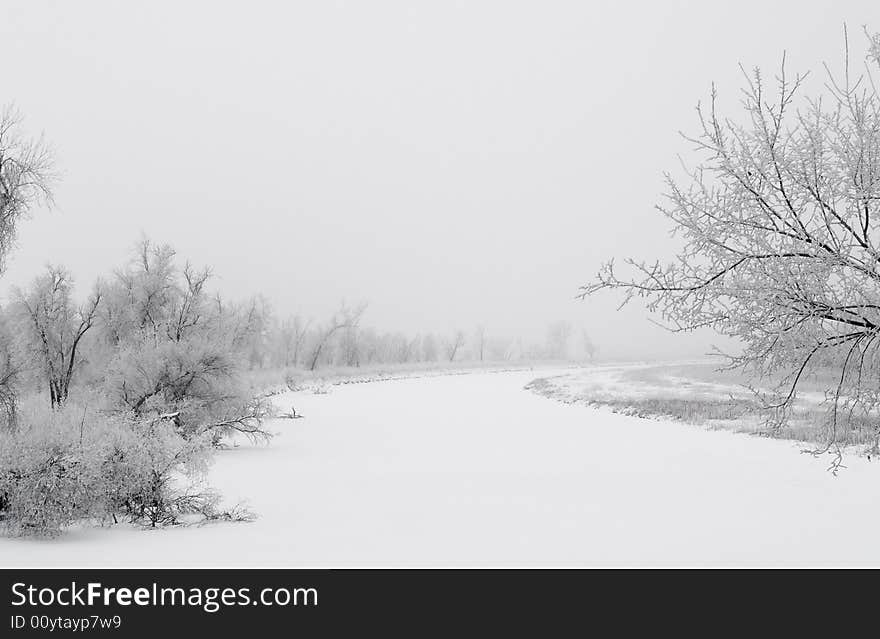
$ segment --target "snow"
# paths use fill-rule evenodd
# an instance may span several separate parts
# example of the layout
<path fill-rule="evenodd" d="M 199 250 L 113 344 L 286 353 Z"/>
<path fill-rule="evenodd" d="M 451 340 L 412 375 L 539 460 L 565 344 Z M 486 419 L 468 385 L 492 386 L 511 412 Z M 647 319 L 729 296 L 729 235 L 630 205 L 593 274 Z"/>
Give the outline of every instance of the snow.
<path fill-rule="evenodd" d="M 555 372 L 516 371 L 408 379 L 331 387 L 329 393 L 292 392 L 275 398 L 285 411 L 293 404 L 306 419 L 273 421 L 272 428 L 280 433 L 269 446 L 244 444 L 219 454 L 210 481 L 231 503 L 245 498 L 260 517 L 253 523 L 224 523 L 160 530 L 141 530 L 125 526 L 77 528 L 54 540 L 0 539 L 0 566 L 124 566 L 147 567 L 232 566 L 301 567 L 408 566 L 880 565 L 878 465 L 862 458 L 846 458 L 847 468 L 836 478 L 825 470 L 828 461 L 801 454 L 797 444 L 661 421 L 643 420 L 603 410 L 553 401 L 522 389 L 529 380 Z"/>

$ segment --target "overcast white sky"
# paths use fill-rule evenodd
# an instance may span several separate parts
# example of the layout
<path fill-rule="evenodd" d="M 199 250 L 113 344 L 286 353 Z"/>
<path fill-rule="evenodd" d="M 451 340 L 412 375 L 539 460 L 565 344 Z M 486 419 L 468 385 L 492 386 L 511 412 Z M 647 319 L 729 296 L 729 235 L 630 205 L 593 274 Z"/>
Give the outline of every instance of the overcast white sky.
<path fill-rule="evenodd" d="M 610 294 L 583 302 L 573 300 L 578 288 L 610 256 L 667 257 L 671 248 L 666 221 L 652 209 L 662 190 L 661 173 L 690 150 L 676 131 L 694 131 L 694 106 L 715 80 L 722 94 L 735 98 L 741 82 L 737 63 L 774 70 L 785 48 L 791 69 L 820 69 L 820 61 L 839 62 L 844 21 L 861 56 L 861 24 L 880 30 L 880 5 L 875 2 L 496 2 L 221 2 L 73 3 L 4 0 L 0 17 L 1 102 L 16 101 L 31 132 L 44 131 L 55 147 L 64 178 L 57 190 L 57 208 L 23 224 L 0 288 L 26 283 L 49 261 L 70 266 L 83 288 L 121 262 L 141 233 L 174 244 L 183 257 L 215 267 L 218 288 L 235 297 L 263 291 L 280 313 L 329 314 L 341 299 L 370 301 L 366 322 L 386 329 L 443 331 L 483 324 L 494 334 L 540 336 L 549 320 L 566 319 L 588 330 L 607 356 L 664 357 L 703 353 L 712 336 L 671 336 L 650 324 L 638 306 L 616 314 L 619 297 Z"/>

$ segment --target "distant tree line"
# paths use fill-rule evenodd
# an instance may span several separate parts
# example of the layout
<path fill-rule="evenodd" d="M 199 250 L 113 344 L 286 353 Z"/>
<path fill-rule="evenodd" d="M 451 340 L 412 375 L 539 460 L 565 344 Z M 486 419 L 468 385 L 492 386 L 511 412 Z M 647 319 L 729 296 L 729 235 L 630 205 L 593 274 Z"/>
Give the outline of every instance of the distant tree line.
<path fill-rule="evenodd" d="M 399 331 L 380 331 L 362 323 L 367 307 L 364 303 L 353 308 L 344 304 L 329 318 L 321 322 L 297 314 L 281 318 L 275 316 L 266 298 L 258 297 L 248 303 L 253 312 L 249 365 L 253 368 L 295 368 L 317 370 L 322 368 L 363 367 L 385 364 L 449 363 L 458 362 L 503 362 L 547 360 L 593 361 L 598 350 L 586 331 L 576 334 L 571 324 L 564 321 L 550 323 L 543 340 L 525 340 L 493 335 L 481 324 L 470 333 L 463 330 L 455 330 L 445 334 L 426 332 L 411 334 Z"/>

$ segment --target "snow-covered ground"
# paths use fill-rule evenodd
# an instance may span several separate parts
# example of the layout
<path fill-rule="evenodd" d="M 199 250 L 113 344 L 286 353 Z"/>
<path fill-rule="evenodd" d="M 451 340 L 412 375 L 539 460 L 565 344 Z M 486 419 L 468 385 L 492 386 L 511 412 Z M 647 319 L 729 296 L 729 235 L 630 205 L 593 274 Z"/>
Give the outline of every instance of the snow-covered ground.
<path fill-rule="evenodd" d="M 836 478 L 825 470 L 828 461 L 801 454 L 796 444 L 637 418 L 551 400 L 522 389 L 528 381 L 553 372 L 521 371 L 420 378 L 332 387 L 328 394 L 290 393 L 276 398 L 285 410 L 292 402 L 305 419 L 273 422 L 279 434 L 269 446 L 244 445 L 219 454 L 210 480 L 231 502 L 247 497 L 258 521 L 147 531 L 122 526 L 75 529 L 54 540 L 0 539 L 0 566 L 258 566 L 283 567 L 415 566 L 777 565 L 880 565 L 880 467 L 862 458 L 847 458 L 848 467 Z"/>

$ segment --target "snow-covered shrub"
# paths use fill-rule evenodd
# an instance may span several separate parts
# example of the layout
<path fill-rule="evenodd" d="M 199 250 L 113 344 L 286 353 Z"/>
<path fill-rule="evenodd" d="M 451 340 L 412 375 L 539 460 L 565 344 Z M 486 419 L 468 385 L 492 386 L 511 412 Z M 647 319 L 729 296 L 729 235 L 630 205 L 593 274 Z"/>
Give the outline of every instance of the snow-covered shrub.
<path fill-rule="evenodd" d="M 198 486 L 210 462 L 210 448 L 208 438 L 186 438 L 177 432 L 172 422 L 164 419 L 137 419 L 125 413 L 109 413 L 71 402 L 53 411 L 42 403 L 32 402 L 20 410 L 17 430 L 0 434 L 0 521 L 10 533 L 28 535 L 55 535 L 64 527 L 81 520 L 119 521 L 121 517 L 129 521 L 151 525 L 176 523 L 182 516 L 203 509 L 216 516 L 216 496 L 206 492 L 193 492 L 192 485 Z"/>
<path fill-rule="evenodd" d="M 95 506 L 93 489 L 95 485 L 94 468 L 83 459 L 83 455 L 71 452 L 66 446 L 46 442 L 42 445 L 4 446 L 1 463 L 3 467 L 0 471 L 0 519 L 14 532 L 24 534 L 50 535 L 58 532 L 61 527 L 81 518 L 91 516 Z"/>
<path fill-rule="evenodd" d="M 107 436 L 118 430 L 102 419 L 94 423 L 95 415 L 89 415 L 87 425 L 84 412 L 71 409 L 52 410 L 41 403 L 32 402 L 20 408 L 16 430 L 0 434 L 0 518 L 8 529 L 17 534 L 51 535 L 57 533 L 62 527 L 80 519 L 100 516 L 105 509 L 101 472 L 101 459 Z"/>
<path fill-rule="evenodd" d="M 210 464 L 209 446 L 203 438 L 184 438 L 168 419 L 130 420 L 125 428 L 118 432 L 101 457 L 101 471 L 102 483 L 109 515 L 116 521 L 120 515 L 133 522 L 151 525 L 179 523 L 180 516 L 191 512 L 190 484 L 198 485 Z"/>

